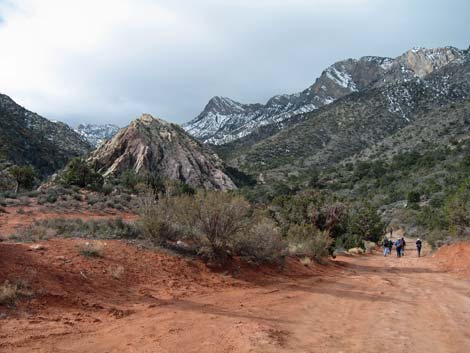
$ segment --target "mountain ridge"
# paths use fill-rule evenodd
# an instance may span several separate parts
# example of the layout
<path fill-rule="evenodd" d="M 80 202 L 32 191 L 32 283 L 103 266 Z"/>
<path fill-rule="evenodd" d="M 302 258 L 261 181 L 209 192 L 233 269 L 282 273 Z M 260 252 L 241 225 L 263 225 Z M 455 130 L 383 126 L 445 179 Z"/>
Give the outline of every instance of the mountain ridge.
<path fill-rule="evenodd" d="M 201 113 L 188 123 L 183 124 L 183 128 L 194 137 L 211 144 L 220 145 L 242 138 L 252 133 L 257 129 L 265 125 L 274 124 L 281 130 L 293 116 L 310 112 L 329 104 L 346 95 L 356 92 L 422 77 L 460 58 L 463 54 L 464 50 L 448 46 L 434 49 L 420 48 L 413 48 L 395 58 L 372 56 L 364 56 L 358 59 L 347 59 L 339 61 L 326 68 L 310 87 L 300 92 L 292 94 L 277 95 L 271 98 L 264 104 L 243 104 L 226 97 L 215 97 L 211 98 Z"/>
<path fill-rule="evenodd" d="M 228 163 L 245 171 L 253 173 L 268 172 L 276 174 L 308 168 L 310 166 L 323 167 L 337 163 L 384 139 L 388 136 L 411 124 L 417 116 L 430 114 L 435 110 L 450 104 L 465 100 L 470 97 L 470 59 L 469 50 L 462 53 L 461 60 L 455 61 L 425 76 L 402 82 L 378 87 L 344 96 L 331 104 L 297 117 L 299 122 L 256 141 L 250 141 L 244 146 L 235 141 L 225 146 L 216 147 L 224 150 L 224 155 Z M 229 146 L 234 144 L 236 148 Z"/>

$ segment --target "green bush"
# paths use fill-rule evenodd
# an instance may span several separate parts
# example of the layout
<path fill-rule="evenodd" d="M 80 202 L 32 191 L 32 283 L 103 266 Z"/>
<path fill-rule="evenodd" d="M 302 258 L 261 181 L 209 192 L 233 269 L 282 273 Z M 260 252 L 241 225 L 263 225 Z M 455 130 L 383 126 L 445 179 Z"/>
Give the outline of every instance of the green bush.
<path fill-rule="evenodd" d="M 334 240 L 325 232 L 321 231 L 312 224 L 299 224 L 297 225 L 292 225 L 289 229 L 288 234 L 289 250 L 291 254 L 314 257 L 317 261 L 318 260 L 329 255 L 331 246 Z"/>
<path fill-rule="evenodd" d="M 417 191 L 410 191 L 407 196 L 407 201 L 409 205 L 415 204 L 420 202 L 420 193 Z"/>
<path fill-rule="evenodd" d="M 235 240 L 235 252 L 244 259 L 251 262 L 261 263 L 262 262 L 277 262 L 282 260 L 286 249 L 286 245 L 283 240 L 279 230 L 276 226 L 273 221 L 263 218 L 250 226 L 249 230 L 238 235 Z"/>
<path fill-rule="evenodd" d="M 377 242 L 380 240 L 385 230 L 385 224 L 378 213 L 377 209 L 368 204 L 360 205 L 353 208 L 352 209 L 348 216 L 346 234 L 353 237 L 358 237 L 362 240 Z"/>
<path fill-rule="evenodd" d="M 86 161 L 78 157 L 71 160 L 66 167 L 61 177 L 61 182 L 65 185 L 69 186 L 86 187 L 92 190 L 98 191 L 102 188 L 104 180 L 100 173 L 96 172 L 88 165 Z"/>
<path fill-rule="evenodd" d="M 164 246 L 171 242 L 178 240 L 178 238 L 184 238 L 184 235 L 180 234 L 173 223 L 174 218 L 178 216 L 173 213 L 177 210 L 177 205 L 174 198 L 166 197 L 162 197 L 157 201 L 155 195 L 150 191 L 146 197 L 141 199 L 140 214 L 140 219 L 139 223 L 142 230 L 143 236 L 151 241 L 155 244 Z"/>
<path fill-rule="evenodd" d="M 449 226 L 450 233 L 455 236 L 470 236 L 470 179 L 466 179 L 462 184 L 457 191 L 446 200 L 445 205 L 446 218 Z"/>
<path fill-rule="evenodd" d="M 195 252 L 205 258 L 218 262 L 224 262 L 230 257 L 237 254 L 253 261 L 270 261 L 278 257 L 282 247 L 279 234 L 274 224 L 266 220 L 256 222 L 253 217 L 251 207 L 247 201 L 241 197 L 226 193 L 211 191 L 200 191 L 194 195 L 162 196 L 157 200 L 151 196 L 143 200 L 141 210 L 141 222 L 144 236 L 159 245 L 170 246 L 179 240 L 186 240 L 193 248 Z"/>
<path fill-rule="evenodd" d="M 15 179 L 17 183 L 17 190 L 21 188 L 29 190 L 33 187 L 36 178 L 36 174 L 34 170 L 31 166 L 14 166 L 10 168 L 9 167 L 8 171 Z"/>

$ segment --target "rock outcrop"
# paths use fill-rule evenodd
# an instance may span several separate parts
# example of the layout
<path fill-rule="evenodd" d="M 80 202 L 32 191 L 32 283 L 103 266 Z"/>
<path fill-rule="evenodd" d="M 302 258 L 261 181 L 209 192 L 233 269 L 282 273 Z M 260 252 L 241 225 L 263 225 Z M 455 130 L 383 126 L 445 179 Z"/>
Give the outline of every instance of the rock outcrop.
<path fill-rule="evenodd" d="M 148 174 L 159 177 L 182 181 L 194 187 L 203 187 L 209 189 L 226 190 L 235 189 L 236 187 L 232 180 L 223 172 L 223 164 L 219 157 L 200 142 L 191 137 L 177 125 L 156 118 L 144 113 L 139 119 L 135 120 L 127 127 L 122 129 L 110 140 L 101 145 L 91 156 L 89 160 L 96 170 L 105 176 L 118 176 L 128 170 L 132 170 L 138 175 L 142 176 Z"/>

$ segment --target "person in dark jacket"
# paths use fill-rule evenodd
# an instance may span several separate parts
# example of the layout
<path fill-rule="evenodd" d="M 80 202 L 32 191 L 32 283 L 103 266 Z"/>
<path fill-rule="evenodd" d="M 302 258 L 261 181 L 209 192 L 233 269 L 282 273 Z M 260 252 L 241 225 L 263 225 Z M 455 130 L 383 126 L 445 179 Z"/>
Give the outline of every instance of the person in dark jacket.
<path fill-rule="evenodd" d="M 397 239 L 394 244 L 396 248 L 397 257 L 401 257 L 402 251 L 402 239 Z"/>
<path fill-rule="evenodd" d="M 387 237 L 385 236 L 383 240 L 383 256 L 385 257 L 389 251 L 389 241 Z"/>
<path fill-rule="evenodd" d="M 388 241 L 388 247 L 390 256 L 391 255 L 393 247 L 393 242 L 390 238 Z"/>
<path fill-rule="evenodd" d="M 401 251 L 401 256 L 404 256 L 405 254 L 405 250 L 406 242 L 403 236 L 401 239 L 401 246 L 402 244 Z"/>
<path fill-rule="evenodd" d="M 416 246 L 418 254 L 418 257 L 420 257 L 421 250 L 422 246 L 422 242 L 419 237 L 416 242 Z"/>

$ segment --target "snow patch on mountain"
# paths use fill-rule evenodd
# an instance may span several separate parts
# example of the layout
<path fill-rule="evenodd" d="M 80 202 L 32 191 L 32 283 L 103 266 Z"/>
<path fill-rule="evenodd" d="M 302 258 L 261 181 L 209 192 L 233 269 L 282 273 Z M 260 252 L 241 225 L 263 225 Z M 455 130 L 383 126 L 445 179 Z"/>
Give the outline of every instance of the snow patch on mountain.
<path fill-rule="evenodd" d="M 346 71 L 339 70 L 333 66 L 331 66 L 326 70 L 326 74 L 328 78 L 335 82 L 337 84 L 345 88 L 350 88 L 352 92 L 357 91 L 356 85 L 352 78 L 351 74 L 350 74 Z"/>
<path fill-rule="evenodd" d="M 92 145 L 96 147 L 106 140 L 110 139 L 118 132 L 120 128 L 113 124 L 79 124 L 74 130 L 84 138 Z"/>
<path fill-rule="evenodd" d="M 296 115 L 308 113 L 331 103 L 344 96 L 354 92 L 406 82 L 421 78 L 457 60 L 461 60 L 464 51 L 451 47 L 445 47 L 436 49 L 414 48 L 395 58 L 372 56 L 365 56 L 358 59 L 347 59 L 336 63 L 325 69 L 312 85 L 303 91 L 292 94 L 277 95 L 268 100 L 266 104 L 244 104 L 225 97 L 213 97 L 199 115 L 187 123 L 183 124 L 183 128 L 190 134 L 201 141 L 219 145 L 227 143 L 248 135 L 260 127 L 274 123 L 279 125 Z M 400 114 L 403 118 L 407 118 L 406 108 L 402 105 L 406 100 L 406 93 L 402 93 L 401 104 L 397 103 L 395 93 L 388 98 L 390 111 Z"/>

